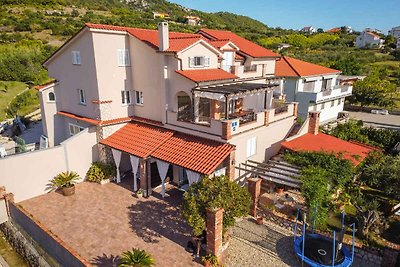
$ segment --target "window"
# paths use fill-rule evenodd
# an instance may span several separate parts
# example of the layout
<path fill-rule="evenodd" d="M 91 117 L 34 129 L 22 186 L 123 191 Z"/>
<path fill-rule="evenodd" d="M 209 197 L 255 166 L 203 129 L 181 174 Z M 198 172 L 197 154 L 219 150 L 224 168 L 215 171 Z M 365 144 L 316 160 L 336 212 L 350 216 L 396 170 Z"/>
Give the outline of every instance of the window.
<path fill-rule="evenodd" d="M 331 89 L 332 79 L 327 79 L 323 78 L 322 81 L 322 90 L 324 90 L 322 91 L 327 90 Z"/>
<path fill-rule="evenodd" d="M 338 106 L 341 105 L 342 101 L 342 99 L 339 99 L 338 102 Z"/>
<path fill-rule="evenodd" d="M 86 101 L 85 92 L 83 89 L 78 89 L 79 101 L 80 104 L 86 105 Z"/>
<path fill-rule="evenodd" d="M 48 102 L 55 102 L 55 93 L 53 92 L 49 92 L 48 95 Z"/>
<path fill-rule="evenodd" d="M 256 137 L 253 137 L 247 140 L 247 157 L 250 157 L 256 154 L 256 145 L 257 147 Z"/>
<path fill-rule="evenodd" d="M 135 91 L 135 103 L 139 105 L 143 105 L 143 92 L 141 91 Z"/>
<path fill-rule="evenodd" d="M 304 86 L 303 91 L 306 92 L 312 92 L 314 91 L 314 87 L 315 83 L 314 81 L 305 81 L 304 79 Z"/>
<path fill-rule="evenodd" d="M 126 49 L 118 49 L 117 52 L 118 66 L 130 66 L 130 62 L 129 51 Z"/>
<path fill-rule="evenodd" d="M 331 103 L 331 107 L 334 107 L 335 101 L 336 100 L 332 100 Z"/>
<path fill-rule="evenodd" d="M 70 123 L 69 125 L 69 129 L 70 135 L 71 136 L 75 135 L 84 130 L 84 128 Z"/>
<path fill-rule="evenodd" d="M 81 62 L 80 51 L 72 51 L 72 64 L 75 65 L 81 65 Z"/>
<path fill-rule="evenodd" d="M 325 103 L 322 103 L 321 105 L 321 109 L 322 111 L 325 107 Z"/>
<path fill-rule="evenodd" d="M 131 104 L 130 91 L 123 91 L 125 90 L 121 91 L 121 96 L 122 104 L 126 105 Z"/>
<path fill-rule="evenodd" d="M 256 72 L 257 70 L 257 65 L 252 65 L 248 66 L 245 66 L 243 71 L 246 73 L 247 72 Z"/>
<path fill-rule="evenodd" d="M 210 65 L 210 58 L 208 57 L 201 56 L 198 56 L 194 57 L 189 57 L 189 67 L 209 67 Z"/>

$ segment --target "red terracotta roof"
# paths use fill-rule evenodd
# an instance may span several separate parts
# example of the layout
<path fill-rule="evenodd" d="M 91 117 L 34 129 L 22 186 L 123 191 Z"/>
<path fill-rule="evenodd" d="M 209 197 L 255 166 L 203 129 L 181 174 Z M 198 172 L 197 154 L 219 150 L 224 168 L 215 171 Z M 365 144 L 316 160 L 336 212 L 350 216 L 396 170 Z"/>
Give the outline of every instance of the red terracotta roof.
<path fill-rule="evenodd" d="M 382 38 L 378 35 L 372 32 L 365 32 L 369 35 L 372 36 L 377 39 L 381 39 Z"/>
<path fill-rule="evenodd" d="M 170 138 L 152 153 L 151 156 L 164 161 L 204 174 L 211 174 L 234 149 L 234 146 L 226 143 L 222 143 L 202 138 L 180 133 L 177 133 Z"/>
<path fill-rule="evenodd" d="M 179 74 L 195 82 L 215 81 L 220 80 L 230 80 L 238 78 L 236 75 L 232 74 L 221 69 L 201 69 L 197 70 L 181 70 L 175 71 Z"/>
<path fill-rule="evenodd" d="M 230 39 L 235 45 L 239 47 L 240 51 L 241 52 L 251 57 L 257 58 L 274 57 L 279 57 L 279 55 L 270 50 L 267 49 L 252 42 L 229 31 L 215 30 L 205 29 L 201 29 L 198 33 L 205 33 L 206 37 L 211 36 L 213 40 L 223 40 Z"/>
<path fill-rule="evenodd" d="M 133 122 L 129 123 L 113 134 L 100 142 L 102 144 L 136 156 L 142 158 L 150 156 L 203 174 L 211 174 L 235 148 L 231 145 L 172 131 L 161 127 L 152 126 L 147 124 Z"/>
<path fill-rule="evenodd" d="M 323 152 L 332 153 L 336 155 L 342 155 L 344 159 L 350 160 L 354 165 L 357 165 L 363 161 L 367 157 L 368 153 L 374 150 L 379 150 L 373 147 L 360 144 L 352 142 L 345 141 L 335 137 L 326 134 L 320 133 L 316 135 L 308 133 L 290 141 L 286 141 L 281 143 L 282 147 L 293 151 L 306 151 Z"/>
<path fill-rule="evenodd" d="M 336 74 L 341 72 L 341 71 L 329 68 L 297 59 L 285 56 L 276 60 L 275 76 L 282 77 L 302 77 L 319 75 L 328 74 Z"/>
<path fill-rule="evenodd" d="M 341 30 L 341 28 L 336 27 L 338 28 L 333 28 L 329 30 L 325 31 L 328 33 L 339 33 Z"/>
<path fill-rule="evenodd" d="M 158 32 L 159 31 L 155 30 L 136 28 L 125 27 L 108 25 L 96 24 L 87 23 L 86 26 L 90 28 L 107 30 L 118 31 L 125 31 L 133 36 L 149 45 L 155 49 L 159 48 Z M 204 40 L 203 36 L 198 34 L 185 33 L 177 32 L 169 32 L 169 49 L 165 52 L 177 52 L 181 51 L 197 42 L 202 39 Z"/>
<path fill-rule="evenodd" d="M 120 129 L 110 136 L 99 142 L 102 144 L 116 149 L 136 156 L 142 158 L 148 157 L 151 153 L 163 143 L 169 139 L 175 132 L 162 128 L 148 125 L 140 123 L 129 123 Z"/>
<path fill-rule="evenodd" d="M 81 121 L 91 124 L 96 125 L 100 125 L 101 121 L 99 120 L 94 119 L 82 116 L 67 112 L 63 111 L 60 111 L 56 113 L 59 115 L 60 115 L 75 119 Z"/>
<path fill-rule="evenodd" d="M 34 88 L 39 91 L 56 84 L 57 82 L 57 80 L 53 80 L 51 81 L 41 85 L 35 86 Z"/>

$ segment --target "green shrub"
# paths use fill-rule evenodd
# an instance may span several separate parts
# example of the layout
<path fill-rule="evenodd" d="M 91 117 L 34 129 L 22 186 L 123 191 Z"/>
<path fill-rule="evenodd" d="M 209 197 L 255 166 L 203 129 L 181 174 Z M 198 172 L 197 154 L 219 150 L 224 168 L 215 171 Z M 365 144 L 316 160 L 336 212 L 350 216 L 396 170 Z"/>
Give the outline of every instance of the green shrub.
<path fill-rule="evenodd" d="M 127 251 L 123 253 L 121 257 L 120 262 L 118 265 L 120 267 L 150 267 L 154 265 L 154 260 L 152 256 L 144 250 L 141 250 L 137 248 L 135 248 L 130 251 Z"/>
<path fill-rule="evenodd" d="M 251 198 L 246 188 L 240 187 L 236 182 L 230 181 L 225 175 L 213 178 L 205 177 L 199 182 L 191 185 L 189 189 L 183 196 L 182 213 L 183 216 L 187 222 L 192 228 L 193 234 L 197 236 L 202 234 L 202 231 L 206 229 L 206 209 L 224 208 L 223 221 L 224 230 L 234 225 L 236 218 L 247 215 L 250 209 Z"/>
<path fill-rule="evenodd" d="M 86 174 L 86 177 L 87 181 L 100 183 L 103 179 L 107 179 L 111 177 L 116 175 L 116 170 L 115 165 L 106 163 L 98 162 L 93 162 Z"/>

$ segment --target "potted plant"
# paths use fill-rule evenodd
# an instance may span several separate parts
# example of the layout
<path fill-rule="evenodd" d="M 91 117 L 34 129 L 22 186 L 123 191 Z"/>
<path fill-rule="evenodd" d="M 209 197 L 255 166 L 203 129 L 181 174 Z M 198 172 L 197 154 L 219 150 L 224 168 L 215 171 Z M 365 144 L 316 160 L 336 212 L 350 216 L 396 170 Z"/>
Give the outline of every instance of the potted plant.
<path fill-rule="evenodd" d="M 120 267 L 150 267 L 154 265 L 154 260 L 152 256 L 144 250 L 141 250 L 137 248 L 133 248 L 131 251 L 127 251 L 123 253 L 120 259 L 120 261 L 118 265 Z"/>
<path fill-rule="evenodd" d="M 217 267 L 218 265 L 218 258 L 214 255 L 210 253 L 206 255 L 201 258 L 204 266 L 209 267 Z"/>
<path fill-rule="evenodd" d="M 109 183 L 112 178 L 116 174 L 116 170 L 115 165 L 114 165 L 107 163 L 97 162 L 93 162 L 86 174 L 86 180 L 90 182 L 94 182 L 98 183 L 103 184 Z"/>
<path fill-rule="evenodd" d="M 64 196 L 69 196 L 74 194 L 75 192 L 75 186 L 76 182 L 80 179 L 79 175 L 75 172 L 71 171 L 65 171 L 67 172 L 62 172 L 56 176 L 51 180 L 50 181 L 50 185 L 54 188 L 63 190 L 62 191 Z"/>
<path fill-rule="evenodd" d="M 143 189 L 141 188 L 140 187 L 136 193 L 136 197 L 138 198 L 142 198 L 143 194 Z"/>

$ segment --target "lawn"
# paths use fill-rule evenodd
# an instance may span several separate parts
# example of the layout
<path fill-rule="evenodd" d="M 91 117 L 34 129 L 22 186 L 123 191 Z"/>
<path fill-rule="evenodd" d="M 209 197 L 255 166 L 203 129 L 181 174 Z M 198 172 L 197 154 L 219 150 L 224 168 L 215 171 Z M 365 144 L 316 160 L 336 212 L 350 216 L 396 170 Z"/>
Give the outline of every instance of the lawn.
<path fill-rule="evenodd" d="M 13 98 L 27 88 L 27 85 L 21 82 L 12 81 L 10 82 L 0 81 L 0 121 L 4 120 L 6 117 L 5 110 Z"/>

